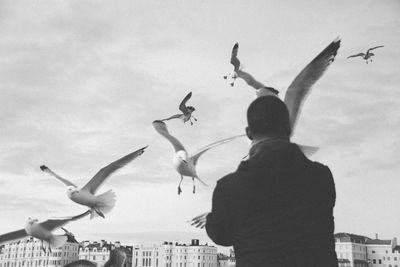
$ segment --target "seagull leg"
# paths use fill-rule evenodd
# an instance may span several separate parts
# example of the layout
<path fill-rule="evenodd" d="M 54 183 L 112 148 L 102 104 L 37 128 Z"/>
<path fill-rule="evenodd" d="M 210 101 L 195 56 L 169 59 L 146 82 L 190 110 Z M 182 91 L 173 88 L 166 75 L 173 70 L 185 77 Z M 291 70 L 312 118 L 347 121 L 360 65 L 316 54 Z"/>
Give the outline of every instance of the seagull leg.
<path fill-rule="evenodd" d="M 43 244 L 43 240 L 41 240 L 41 248 L 44 252 L 46 255 L 46 250 Z"/>
<path fill-rule="evenodd" d="M 103 218 L 105 218 L 104 214 L 99 210 L 95 208 L 96 209 L 94 209 L 97 214 Z"/>
<path fill-rule="evenodd" d="M 179 196 L 182 191 L 181 188 L 181 184 L 183 179 L 183 175 L 181 175 L 181 179 L 178 187 L 178 194 Z"/>
<path fill-rule="evenodd" d="M 197 120 L 192 114 L 191 116 L 196 122 Z"/>
<path fill-rule="evenodd" d="M 192 177 L 193 185 L 193 195 L 195 192 L 195 177 Z"/>

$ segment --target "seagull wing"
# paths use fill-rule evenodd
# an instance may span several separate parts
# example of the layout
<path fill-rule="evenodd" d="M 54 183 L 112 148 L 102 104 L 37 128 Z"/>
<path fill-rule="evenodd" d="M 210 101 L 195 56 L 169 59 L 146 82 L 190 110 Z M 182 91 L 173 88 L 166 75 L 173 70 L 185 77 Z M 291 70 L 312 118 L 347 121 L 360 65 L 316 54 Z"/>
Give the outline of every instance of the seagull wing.
<path fill-rule="evenodd" d="M 297 144 L 299 148 L 306 156 L 310 156 L 316 153 L 319 149 L 319 147 L 310 146 Z"/>
<path fill-rule="evenodd" d="M 70 186 L 77 187 L 77 186 L 68 180 L 62 177 L 55 173 L 50 169 L 47 166 L 43 165 L 39 167 L 42 171 L 47 173 L 54 177 L 60 181 L 67 186 Z"/>
<path fill-rule="evenodd" d="M 383 47 L 385 46 L 381 45 L 379 46 L 375 46 L 377 47 L 369 48 L 367 51 L 367 55 L 369 51 L 379 48 Z"/>
<path fill-rule="evenodd" d="M 338 38 L 332 42 L 318 55 L 301 71 L 293 81 L 286 92 L 284 101 L 288 108 L 289 112 L 292 131 L 293 131 L 301 106 L 307 95 L 314 84 L 323 74 L 331 63 L 333 62 L 338 50 L 340 46 L 340 39 Z"/>
<path fill-rule="evenodd" d="M 359 54 L 355 54 L 347 57 L 347 58 L 358 57 L 360 56 L 363 57 L 366 55 L 363 53 L 357 53 Z"/>
<path fill-rule="evenodd" d="M 237 57 L 239 45 L 238 43 L 234 43 L 236 44 L 234 45 L 232 50 L 230 63 L 234 66 L 234 70 L 237 71 L 241 68 L 240 67 L 241 64 L 238 58 Z"/>
<path fill-rule="evenodd" d="M 19 230 L 8 233 L 1 235 L 0 236 L 0 244 L 4 242 L 10 241 L 13 240 L 22 238 L 28 235 L 25 230 L 26 229 L 22 229 L 20 230 Z"/>
<path fill-rule="evenodd" d="M 194 165 L 196 165 L 198 160 L 201 155 L 210 149 L 211 149 L 215 147 L 231 141 L 239 137 L 247 136 L 244 133 L 243 135 L 239 135 L 223 139 L 210 144 L 202 148 L 195 154 L 191 156 Z"/>
<path fill-rule="evenodd" d="M 159 120 L 157 120 L 152 122 L 152 124 L 154 128 L 159 134 L 163 136 L 171 143 L 174 148 L 175 152 L 182 150 L 186 151 L 186 150 L 179 140 L 173 136 L 169 134 L 167 127 L 165 123 Z"/>
<path fill-rule="evenodd" d="M 56 218 L 50 219 L 40 223 L 39 224 L 41 227 L 49 231 L 51 231 L 57 228 L 59 228 L 72 221 L 74 221 L 82 218 L 90 214 L 90 210 L 87 211 L 81 214 L 75 216 L 62 218 Z"/>
<path fill-rule="evenodd" d="M 91 192 L 92 194 L 96 193 L 97 189 L 101 186 L 106 179 L 108 177 L 113 173 L 119 169 L 123 167 L 139 156 L 143 154 L 147 146 L 146 146 L 135 151 L 115 161 L 104 167 L 96 173 L 96 175 L 81 189 Z"/>
<path fill-rule="evenodd" d="M 189 112 L 186 106 L 186 102 L 191 98 L 192 94 L 192 92 L 190 92 L 190 94 L 189 92 L 181 102 L 179 106 L 179 110 L 182 111 L 183 114 L 188 114 Z"/>

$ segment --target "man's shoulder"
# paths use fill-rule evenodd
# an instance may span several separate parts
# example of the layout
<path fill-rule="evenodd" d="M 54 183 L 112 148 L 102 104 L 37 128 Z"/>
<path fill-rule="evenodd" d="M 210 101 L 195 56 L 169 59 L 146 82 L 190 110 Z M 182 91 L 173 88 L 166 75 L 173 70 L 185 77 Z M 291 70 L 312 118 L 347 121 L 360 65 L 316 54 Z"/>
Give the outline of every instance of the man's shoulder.
<path fill-rule="evenodd" d="M 326 165 L 322 163 L 315 161 L 310 161 L 312 166 L 315 170 L 317 172 L 322 174 L 331 175 L 331 173 L 330 168 Z"/>
<path fill-rule="evenodd" d="M 227 186 L 233 184 L 237 178 L 238 175 L 237 172 L 233 172 L 224 176 L 218 180 L 217 179 L 217 183 L 218 185 Z"/>

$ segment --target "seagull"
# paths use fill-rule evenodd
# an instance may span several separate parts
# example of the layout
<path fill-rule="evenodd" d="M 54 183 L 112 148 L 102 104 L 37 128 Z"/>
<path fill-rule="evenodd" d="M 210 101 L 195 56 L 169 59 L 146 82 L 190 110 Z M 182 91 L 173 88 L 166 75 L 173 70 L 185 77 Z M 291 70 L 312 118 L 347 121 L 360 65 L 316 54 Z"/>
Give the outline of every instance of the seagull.
<path fill-rule="evenodd" d="M 196 171 L 196 167 L 199 157 L 204 153 L 210 149 L 220 145 L 231 141 L 238 137 L 246 136 L 245 135 L 241 135 L 228 138 L 220 140 L 200 149 L 196 154 L 189 156 L 186 150 L 179 140 L 170 134 L 165 123 L 159 120 L 155 120 L 152 124 L 154 128 L 157 132 L 168 140 L 172 145 L 175 151 L 173 157 L 173 163 L 174 167 L 180 175 L 181 179 L 178 188 L 178 196 L 182 191 L 180 187 L 184 176 L 192 177 L 193 185 L 193 193 L 195 193 L 195 179 L 199 180 L 203 185 L 208 186 L 206 183 L 199 178 Z"/>
<path fill-rule="evenodd" d="M 341 39 L 336 38 L 319 54 L 297 75 L 288 88 L 284 97 L 284 101 L 287 106 L 289 111 L 292 130 L 296 122 L 302 104 L 310 90 L 315 83 L 323 74 L 334 60 L 334 59 L 340 46 Z M 268 95 L 278 96 L 279 91 L 272 87 L 269 87 L 254 79 L 254 77 L 240 69 L 241 64 L 237 56 L 239 46 L 237 42 L 232 49 L 231 63 L 234 67 L 234 71 L 237 73 L 238 77 L 243 79 L 245 82 L 256 90 L 257 97 Z"/>
<path fill-rule="evenodd" d="M 301 107 L 305 98 L 314 84 L 323 74 L 332 62 L 333 62 L 338 50 L 340 46 L 341 39 L 337 38 L 332 42 L 319 54 L 297 75 L 288 88 L 285 95 L 284 101 L 288 108 L 290 117 L 291 135 L 292 135 Z M 195 217 L 191 221 L 191 225 L 192 225 L 198 228 L 204 228 L 208 212 Z M 297 144 L 305 155 L 310 155 L 315 153 L 318 149 L 317 147 L 301 145 Z M 255 88 L 260 88 L 262 84 L 258 82 L 247 73 L 243 77 L 247 83 Z M 235 68 L 240 62 L 234 60 L 235 64 Z M 238 48 L 235 43 L 234 50 Z M 237 51 L 232 53 L 233 54 L 237 55 Z"/>
<path fill-rule="evenodd" d="M 181 119 L 184 123 L 188 121 L 190 121 L 191 125 L 193 125 L 193 123 L 191 119 L 192 117 L 196 122 L 197 120 L 192 114 L 195 110 L 196 109 L 192 106 L 186 106 L 186 102 L 191 98 L 192 94 L 192 92 L 189 92 L 181 102 L 179 106 L 179 110 L 183 113 L 181 114 L 177 114 L 165 119 L 164 119 L 160 121 L 164 121 L 174 119 Z"/>
<path fill-rule="evenodd" d="M 73 201 L 79 204 L 89 207 L 91 211 L 91 219 L 98 215 L 104 218 L 104 214 L 110 211 L 115 206 L 115 193 L 111 190 L 99 195 L 95 195 L 96 192 L 106 179 L 113 173 L 144 153 L 146 146 L 115 161 L 99 170 L 95 176 L 84 186 L 80 189 L 73 183 L 55 173 L 45 165 L 40 166 L 41 170 L 51 175 L 63 183 L 67 186 L 67 196 Z"/>
<path fill-rule="evenodd" d="M 56 248 L 60 247 L 66 243 L 68 237 L 65 235 L 53 235 L 52 231 L 63 226 L 72 221 L 80 219 L 88 215 L 91 211 L 89 210 L 79 215 L 70 217 L 58 218 L 49 219 L 45 221 L 39 223 L 38 219 L 28 217 L 25 228 L 12 232 L 5 234 L 0 236 L 0 243 L 8 241 L 22 238 L 28 236 L 34 237 L 41 240 L 41 247 L 46 254 L 46 250 L 43 243 L 47 242 L 49 246 L 48 246 L 50 253 L 52 247 Z"/>
<path fill-rule="evenodd" d="M 248 73 L 243 71 L 244 67 L 240 61 L 237 56 L 239 47 L 239 43 L 235 43 L 235 44 L 232 49 L 230 62 L 234 67 L 234 69 L 230 75 L 224 76 L 224 78 L 230 76 L 231 76 L 233 80 L 231 84 L 231 86 L 233 86 L 235 81 L 237 78 L 241 78 L 250 86 L 256 89 L 257 96 L 276 95 L 278 95 L 279 91 L 272 87 L 265 86 L 265 85 L 258 81 L 251 75 Z"/>
<path fill-rule="evenodd" d="M 375 56 L 375 54 L 369 51 L 379 48 L 384 47 L 383 45 L 379 45 L 381 46 L 372 47 L 374 48 L 370 48 L 365 52 L 367 53 L 360 53 L 348 56 L 347 59 L 355 57 L 362 57 L 366 62 L 367 65 L 368 63 L 368 59 L 371 63 L 372 61 L 372 56 Z"/>

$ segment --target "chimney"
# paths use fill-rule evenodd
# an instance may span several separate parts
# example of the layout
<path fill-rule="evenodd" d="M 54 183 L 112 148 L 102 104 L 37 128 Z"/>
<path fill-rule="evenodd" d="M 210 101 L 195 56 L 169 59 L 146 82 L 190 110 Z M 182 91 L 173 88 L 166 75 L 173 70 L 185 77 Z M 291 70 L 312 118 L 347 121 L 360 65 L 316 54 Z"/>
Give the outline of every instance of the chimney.
<path fill-rule="evenodd" d="M 378 239 L 378 233 L 375 233 L 375 239 Z"/>
<path fill-rule="evenodd" d="M 197 239 L 192 239 L 191 241 L 191 245 L 194 246 L 199 246 L 199 240 Z"/>

